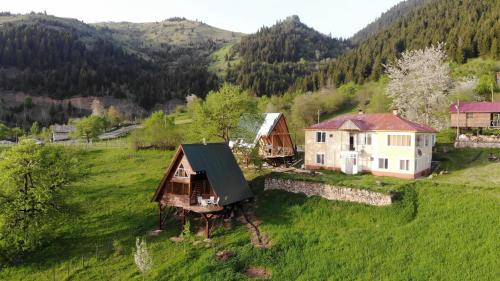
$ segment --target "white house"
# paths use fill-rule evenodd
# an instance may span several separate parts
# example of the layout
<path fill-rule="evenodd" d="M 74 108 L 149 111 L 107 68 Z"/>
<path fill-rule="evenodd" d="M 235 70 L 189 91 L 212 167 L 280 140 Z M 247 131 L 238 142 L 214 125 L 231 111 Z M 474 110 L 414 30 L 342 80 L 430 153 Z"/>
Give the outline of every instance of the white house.
<path fill-rule="evenodd" d="M 311 126 L 305 129 L 305 169 L 319 169 L 340 170 L 347 174 L 356 174 L 362 172 L 369 172 L 378 176 L 389 176 L 412 179 L 425 175 L 431 170 L 432 148 L 435 143 L 435 130 L 428 126 L 407 120 L 398 115 L 396 110 L 392 113 L 381 113 L 367 114 L 363 113 L 342 115 Z"/>

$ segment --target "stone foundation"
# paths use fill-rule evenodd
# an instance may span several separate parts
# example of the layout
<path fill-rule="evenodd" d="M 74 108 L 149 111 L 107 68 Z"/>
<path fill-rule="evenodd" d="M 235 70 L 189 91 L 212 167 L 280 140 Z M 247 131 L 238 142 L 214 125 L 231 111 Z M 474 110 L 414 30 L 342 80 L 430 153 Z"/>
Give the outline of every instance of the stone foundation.
<path fill-rule="evenodd" d="M 282 190 L 294 193 L 302 193 L 309 197 L 312 196 L 319 196 L 329 200 L 333 200 L 354 202 L 377 206 L 386 206 L 392 204 L 393 200 L 393 195 L 370 191 L 362 189 L 352 188 L 339 186 L 335 186 L 323 183 L 316 182 L 298 181 L 286 179 L 266 178 L 265 183 L 264 190 Z"/>
<path fill-rule="evenodd" d="M 464 141 L 457 141 L 459 142 L 455 142 L 454 146 L 457 148 L 500 148 L 500 142 L 482 142 Z"/>

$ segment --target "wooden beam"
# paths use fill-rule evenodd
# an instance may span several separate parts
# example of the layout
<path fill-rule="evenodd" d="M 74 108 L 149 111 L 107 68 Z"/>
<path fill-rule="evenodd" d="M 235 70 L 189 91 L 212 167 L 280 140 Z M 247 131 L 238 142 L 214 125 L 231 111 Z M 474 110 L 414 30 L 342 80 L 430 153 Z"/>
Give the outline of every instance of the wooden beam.
<path fill-rule="evenodd" d="M 159 201 L 158 208 L 159 206 L 158 211 L 158 230 L 162 230 L 162 207 L 160 202 Z"/>

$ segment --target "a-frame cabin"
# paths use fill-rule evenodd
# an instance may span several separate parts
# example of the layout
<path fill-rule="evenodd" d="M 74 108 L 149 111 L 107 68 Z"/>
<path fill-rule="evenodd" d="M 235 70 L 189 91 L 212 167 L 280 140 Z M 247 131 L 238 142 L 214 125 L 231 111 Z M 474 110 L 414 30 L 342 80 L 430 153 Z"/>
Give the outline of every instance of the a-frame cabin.
<path fill-rule="evenodd" d="M 295 155 L 296 150 L 289 132 L 285 116 L 281 113 L 264 113 L 262 120 L 257 121 L 253 120 L 248 121 L 244 120 L 239 124 L 239 127 L 254 133 L 250 137 L 238 138 L 230 142 L 230 146 L 233 148 L 238 147 L 255 147 L 257 144 L 259 148 L 259 155 L 264 159 L 272 163 L 284 163 L 287 159 L 291 159 Z"/>
<path fill-rule="evenodd" d="M 159 229 L 161 229 L 162 220 L 161 215 L 163 209 L 167 206 L 175 207 L 181 209 L 183 214 L 193 212 L 201 214 L 206 223 L 205 236 L 209 237 L 209 220 L 214 214 L 222 212 L 229 206 L 253 197 L 252 193 L 229 147 L 224 143 L 210 143 L 208 144 L 182 144 L 177 150 L 161 182 L 158 187 L 152 200 L 159 203 Z"/>

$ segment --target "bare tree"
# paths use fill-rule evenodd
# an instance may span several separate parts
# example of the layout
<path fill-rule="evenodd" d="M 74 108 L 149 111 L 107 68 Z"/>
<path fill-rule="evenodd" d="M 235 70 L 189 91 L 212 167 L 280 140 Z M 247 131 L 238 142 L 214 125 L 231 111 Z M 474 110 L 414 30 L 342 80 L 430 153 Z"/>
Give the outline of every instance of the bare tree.
<path fill-rule="evenodd" d="M 443 127 L 445 123 L 442 114 L 442 110 L 448 105 L 448 101 L 447 97 L 451 86 L 451 82 L 449 65 L 445 63 L 446 57 L 443 43 L 439 43 L 435 46 L 431 46 L 424 49 L 405 51 L 395 63 L 386 66 L 386 71 L 390 79 L 387 88 L 388 94 L 393 100 L 393 106 L 400 111 L 401 115 L 413 121 L 422 123 L 439 128 Z"/>
<path fill-rule="evenodd" d="M 105 114 L 105 110 L 104 107 L 100 101 L 96 98 L 97 99 L 93 99 L 91 106 L 92 111 L 92 115 L 95 116 L 102 116 Z"/>

